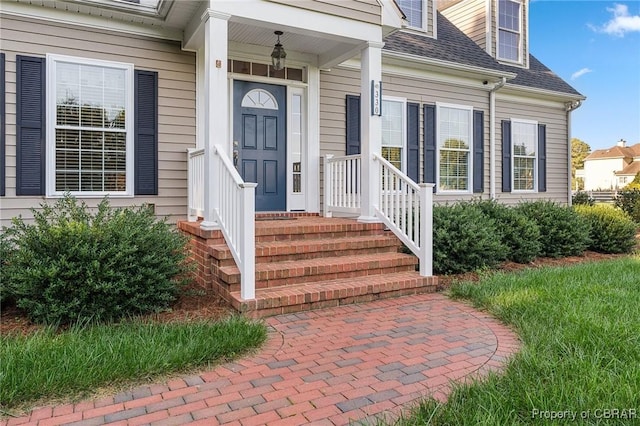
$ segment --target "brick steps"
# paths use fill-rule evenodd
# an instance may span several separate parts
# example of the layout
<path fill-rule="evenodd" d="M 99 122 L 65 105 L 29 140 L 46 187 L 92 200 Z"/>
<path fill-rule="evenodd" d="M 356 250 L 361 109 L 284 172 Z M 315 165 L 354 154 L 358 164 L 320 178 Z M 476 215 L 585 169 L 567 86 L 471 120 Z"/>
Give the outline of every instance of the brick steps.
<path fill-rule="evenodd" d="M 290 214 L 257 215 L 256 225 L 256 299 L 242 300 L 240 296 L 240 274 L 229 249 L 219 235 L 219 231 L 207 231 L 203 233 L 197 226 L 180 224 L 180 229 L 192 235 L 192 246 L 196 248 L 194 256 L 202 264 L 199 281 L 218 290 L 219 294 L 237 310 L 253 317 L 259 317 L 375 300 L 380 298 L 436 291 L 437 277 L 421 277 L 416 270 L 418 261 L 415 256 L 401 253 L 401 242 L 380 223 L 360 223 L 354 220 L 339 218 L 325 218 L 309 214 Z"/>
<path fill-rule="evenodd" d="M 242 300 L 239 291 L 230 292 L 230 300 L 232 305 L 237 311 L 247 314 L 252 317 L 259 317 L 331 307 L 340 305 L 373 301 L 381 298 L 435 292 L 437 281 L 436 277 L 421 277 L 415 272 L 404 272 L 381 275 L 371 275 L 364 277 L 319 281 L 273 288 L 256 290 L 256 300 Z"/>

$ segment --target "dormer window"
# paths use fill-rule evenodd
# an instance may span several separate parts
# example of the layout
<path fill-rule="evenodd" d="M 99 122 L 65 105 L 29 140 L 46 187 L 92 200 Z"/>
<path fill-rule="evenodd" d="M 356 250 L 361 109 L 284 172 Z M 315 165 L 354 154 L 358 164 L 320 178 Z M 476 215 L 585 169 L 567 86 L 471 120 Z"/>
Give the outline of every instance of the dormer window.
<path fill-rule="evenodd" d="M 422 0 L 397 0 L 398 4 L 405 15 L 410 27 L 411 28 L 418 29 L 424 31 L 426 30 L 426 3 Z"/>
<path fill-rule="evenodd" d="M 498 0 L 498 59 L 503 60 L 520 63 L 522 57 L 521 53 L 522 47 L 522 3 L 518 0 Z"/>

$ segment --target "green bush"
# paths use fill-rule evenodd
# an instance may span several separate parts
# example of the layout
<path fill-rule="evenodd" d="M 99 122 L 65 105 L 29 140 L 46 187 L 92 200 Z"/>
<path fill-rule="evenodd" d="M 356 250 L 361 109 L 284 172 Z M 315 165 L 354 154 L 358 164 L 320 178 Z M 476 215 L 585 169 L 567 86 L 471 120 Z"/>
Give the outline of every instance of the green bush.
<path fill-rule="evenodd" d="M 112 209 L 106 199 L 100 203 L 95 213 L 91 213 L 84 203 L 79 204 L 73 197 L 66 196 L 51 206 L 43 204 L 40 210 L 33 209 L 34 221 L 30 224 L 19 218 L 12 219 L 12 227 L 6 229 L 2 237 L 11 248 L 7 263 L 3 265 L 2 277 L 13 290 L 17 306 L 25 311 L 33 321 L 41 323 L 62 324 L 88 320 L 97 321 L 115 320 L 126 316 L 155 312 L 168 308 L 175 300 L 180 289 L 188 277 L 189 265 L 187 261 L 186 239 L 165 222 L 156 220 L 152 211 L 145 207 Z"/>
<path fill-rule="evenodd" d="M 434 206 L 433 215 L 434 224 L 433 235 L 434 261 L 434 272 L 441 274 L 461 273 L 487 267 L 493 267 L 507 257 L 508 249 L 501 241 L 494 220 L 484 215 L 478 207 L 470 203 L 463 203 L 450 206 Z"/>
<path fill-rule="evenodd" d="M 8 278 L 6 273 L 7 269 L 5 266 L 9 263 L 9 257 L 13 251 L 12 243 L 9 239 L 4 237 L 4 232 L 0 230 L 0 307 L 14 300 L 14 289 L 9 285 Z"/>
<path fill-rule="evenodd" d="M 611 206 L 605 205 L 599 205 L 595 206 L 576 206 L 575 209 L 579 215 L 586 219 L 591 225 L 590 236 L 591 241 L 589 247 L 592 250 L 604 253 L 626 253 L 631 251 L 636 243 L 635 235 L 636 235 L 637 226 L 625 212 Z"/>
<path fill-rule="evenodd" d="M 540 255 L 555 258 L 581 254 L 587 249 L 589 242 L 589 223 L 577 214 L 572 208 L 549 201 L 541 200 L 530 202 L 523 202 L 514 208 L 527 217 L 534 220 L 539 228 L 541 237 L 540 241 L 542 245 Z"/>
<path fill-rule="evenodd" d="M 640 224 L 640 189 L 625 189 L 617 193 L 615 200 L 615 206 L 621 209 L 631 217 L 636 223 Z"/>
<path fill-rule="evenodd" d="M 596 203 L 595 202 L 594 198 L 590 196 L 587 192 L 581 191 L 579 191 L 572 195 L 572 204 L 575 205 L 587 205 L 592 206 Z"/>
<path fill-rule="evenodd" d="M 533 261 L 539 254 L 541 250 L 540 235 L 540 231 L 535 221 L 525 216 L 514 209 L 498 203 L 495 201 L 480 201 L 475 203 L 483 213 L 494 220 L 496 224 L 496 229 L 503 243 L 508 247 L 509 251 L 507 257 L 510 260 L 519 263 L 527 263 Z"/>

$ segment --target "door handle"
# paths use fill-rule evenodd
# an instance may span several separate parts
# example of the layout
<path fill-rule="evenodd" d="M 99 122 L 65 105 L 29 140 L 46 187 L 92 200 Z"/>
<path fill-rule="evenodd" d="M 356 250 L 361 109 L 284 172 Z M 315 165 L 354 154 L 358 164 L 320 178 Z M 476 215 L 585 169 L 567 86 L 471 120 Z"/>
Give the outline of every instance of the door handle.
<path fill-rule="evenodd" d="M 239 151 L 235 149 L 233 151 L 233 162 L 235 167 L 237 168 L 238 163 L 239 159 Z"/>

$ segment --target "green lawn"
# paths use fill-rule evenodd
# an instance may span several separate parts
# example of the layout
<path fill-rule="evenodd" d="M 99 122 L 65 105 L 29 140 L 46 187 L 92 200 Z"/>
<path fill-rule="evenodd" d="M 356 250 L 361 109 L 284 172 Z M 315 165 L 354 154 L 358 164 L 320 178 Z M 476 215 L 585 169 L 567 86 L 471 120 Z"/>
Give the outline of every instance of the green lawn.
<path fill-rule="evenodd" d="M 0 404 L 3 410 L 18 407 L 24 407 L 37 400 L 59 397 L 69 399 L 108 385 L 119 385 L 157 378 L 163 375 L 184 371 L 236 357 L 263 343 L 266 338 L 266 327 L 261 323 L 249 321 L 238 315 L 218 322 L 205 322 L 157 324 L 134 321 L 113 325 L 78 326 L 59 333 L 50 328 L 27 336 L 0 336 Z"/>
<path fill-rule="evenodd" d="M 640 255 L 617 260 L 583 264 L 570 267 L 527 270 L 516 274 L 496 274 L 477 283 L 465 283 L 453 286 L 452 297 L 471 300 L 475 306 L 485 309 L 516 330 L 522 341 L 521 351 L 511 361 L 502 375 L 493 375 L 483 381 L 457 387 L 446 404 L 442 405 L 433 400 L 425 401 L 414 411 L 398 421 L 397 425 L 503 425 L 526 424 L 640 424 Z"/>

